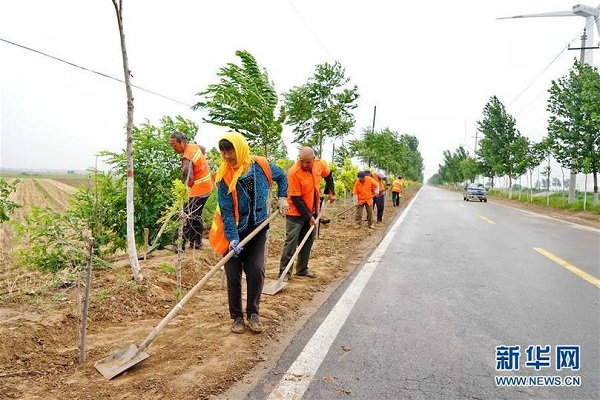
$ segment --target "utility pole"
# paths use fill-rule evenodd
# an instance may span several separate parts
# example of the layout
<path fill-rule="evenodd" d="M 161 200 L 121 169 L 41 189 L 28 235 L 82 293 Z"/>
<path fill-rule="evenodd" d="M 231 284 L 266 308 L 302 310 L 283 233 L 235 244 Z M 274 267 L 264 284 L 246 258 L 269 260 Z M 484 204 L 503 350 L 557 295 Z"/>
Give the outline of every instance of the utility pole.
<path fill-rule="evenodd" d="M 585 51 L 587 50 L 596 49 L 600 48 L 599 46 L 586 46 L 588 37 L 587 35 L 586 28 L 584 28 L 581 38 L 581 48 L 573 48 L 569 46 L 567 50 L 580 50 L 580 62 L 582 65 L 585 64 Z M 568 204 L 574 203 L 575 197 L 575 193 L 577 174 L 578 171 L 572 167 L 570 171 L 569 186 Z"/>
<path fill-rule="evenodd" d="M 372 128 L 372 132 L 375 133 L 375 128 L 376 112 L 376 106 L 374 106 L 373 121 Z"/>

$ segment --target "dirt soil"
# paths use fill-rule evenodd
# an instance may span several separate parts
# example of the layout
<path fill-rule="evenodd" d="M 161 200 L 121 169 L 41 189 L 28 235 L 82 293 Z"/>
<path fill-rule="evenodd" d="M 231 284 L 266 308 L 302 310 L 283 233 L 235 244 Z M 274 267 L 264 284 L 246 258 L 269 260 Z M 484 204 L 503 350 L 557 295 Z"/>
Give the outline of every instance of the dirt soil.
<path fill-rule="evenodd" d="M 381 239 L 388 225 L 406 206 L 418 189 L 408 187 L 398 209 L 387 200 L 383 223 L 370 230 L 364 225 L 359 229 L 353 229 L 353 220 L 338 216 L 350 203 L 338 202 L 325 213 L 333 221 L 321 230 L 311 255 L 310 268 L 319 275 L 315 279 L 294 277 L 285 289 L 273 296 L 262 295 L 261 316 L 265 329 L 260 335 L 248 332 L 240 335 L 231 333 L 224 282 L 220 271 L 197 293 L 155 339 L 147 350 L 151 357 L 111 380 L 106 379 L 93 367 L 95 362 L 133 343 L 139 345 L 177 303 L 175 274 L 176 256 L 167 250 L 157 250 L 141 263 L 144 279 L 141 283 L 133 282 L 126 255 L 115 257 L 112 268 L 93 270 L 87 332 L 86 360 L 79 365 L 80 300 L 83 293 L 83 272 L 74 276 L 65 274 L 49 275 L 15 266 L 11 262 L 10 250 L 11 234 L 4 229 L 0 254 L 0 399 L 92 398 L 133 399 L 206 399 L 221 395 L 238 382 L 248 383 L 273 365 L 301 325 L 374 248 Z M 14 198 L 20 203 L 25 199 L 30 204 L 45 204 L 64 210 L 70 188 L 37 179 L 20 186 Z M 206 242 L 203 250 L 186 251 L 183 258 L 182 279 L 184 293 L 194 286 L 219 259 Z M 277 217 L 271 225 L 266 278 L 267 283 L 277 279 L 279 258 L 284 238 L 284 218 Z M 568 216 L 585 223 L 600 226 L 599 219 Z"/>
<path fill-rule="evenodd" d="M 81 302 L 84 274 L 45 274 L 13 265 L 9 250 L 12 237 L 8 229 L 3 229 L 0 256 L 0 399 L 74 398 L 110 398 L 114 399 L 149 398 L 207 399 L 226 392 L 233 384 L 258 371 L 265 370 L 277 359 L 301 325 L 370 252 L 381 239 L 388 224 L 416 193 L 416 188 L 408 188 L 399 208 L 386 204 L 383 223 L 370 230 L 364 225 L 354 230 L 353 220 L 336 216 L 350 205 L 341 201 L 330 207 L 325 214 L 333 222 L 322 228 L 313 248 L 309 267 L 318 274 L 317 278 L 293 277 L 286 288 L 273 296 L 263 295 L 261 303 L 261 318 L 265 329 L 260 335 L 248 331 L 242 335 L 231 333 L 223 275 L 219 271 L 186 305 L 155 339 L 147 350 L 151 357 L 112 380 L 107 380 L 93 367 L 95 362 L 131 344 L 139 345 L 176 304 L 176 255 L 166 250 L 157 250 L 140 262 L 144 278 L 140 284 L 132 280 L 127 256 L 123 255 L 111 260 L 113 267 L 93 270 L 86 342 L 86 361 L 78 364 Z M 14 198 L 18 203 L 46 205 L 63 211 L 71 188 L 50 180 L 24 179 Z M 185 252 L 182 265 L 182 285 L 185 294 L 221 259 L 210 248 L 205 238 L 204 249 Z M 279 258 L 284 238 L 284 218 L 277 217 L 270 227 L 266 283 L 277 279 Z"/>

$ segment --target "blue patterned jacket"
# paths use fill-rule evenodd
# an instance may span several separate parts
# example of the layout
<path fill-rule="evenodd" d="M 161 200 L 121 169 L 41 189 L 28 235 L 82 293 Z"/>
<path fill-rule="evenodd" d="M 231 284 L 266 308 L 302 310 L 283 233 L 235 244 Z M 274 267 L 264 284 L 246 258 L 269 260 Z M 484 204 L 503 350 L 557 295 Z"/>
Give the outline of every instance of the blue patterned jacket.
<path fill-rule="evenodd" d="M 225 235 L 228 241 L 239 240 L 239 232 L 247 228 L 250 214 L 251 212 L 256 225 L 258 225 L 268 217 L 267 209 L 270 190 L 267 177 L 261 167 L 256 162 L 252 162 L 247 173 L 241 176 L 241 179 L 249 175 L 253 176 L 255 193 L 254 209 L 250 211 L 250 199 L 247 191 L 238 181 L 236 187 L 238 202 L 239 222 L 236 227 L 233 205 L 233 196 L 228 192 L 228 188 L 222 179 L 218 184 L 218 202 L 221 212 L 224 227 Z M 272 180 L 278 184 L 277 197 L 287 197 L 287 178 L 283 170 L 274 164 L 269 162 L 271 170 Z"/>

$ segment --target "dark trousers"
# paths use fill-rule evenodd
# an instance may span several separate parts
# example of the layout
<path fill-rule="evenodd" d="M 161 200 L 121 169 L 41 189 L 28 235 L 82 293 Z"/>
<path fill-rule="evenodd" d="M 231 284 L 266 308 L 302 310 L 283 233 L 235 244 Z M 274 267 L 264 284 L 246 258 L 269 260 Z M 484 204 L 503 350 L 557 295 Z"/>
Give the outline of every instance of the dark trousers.
<path fill-rule="evenodd" d="M 398 192 L 392 192 L 392 198 L 393 206 L 399 206 L 400 200 L 400 193 Z"/>
<path fill-rule="evenodd" d="M 367 204 L 368 203 L 362 203 L 364 204 L 357 205 L 356 208 L 356 215 L 355 220 L 357 225 L 361 224 L 363 212 L 363 208 L 365 208 L 367 212 L 367 218 L 368 226 L 372 225 L 373 210 L 372 206 Z"/>
<path fill-rule="evenodd" d="M 202 245 L 202 233 L 204 229 L 202 219 L 202 212 L 208 198 L 208 196 L 198 197 L 190 197 L 183 208 L 186 219 L 183 229 L 183 239 L 182 248 L 185 248 L 186 241 L 189 242 L 190 248 L 200 248 Z M 175 231 L 174 240 L 176 242 L 178 238 L 178 230 Z"/>
<path fill-rule="evenodd" d="M 225 265 L 225 271 L 227 279 L 227 290 L 230 315 L 232 319 L 239 317 L 243 317 L 242 300 L 242 271 L 246 274 L 247 294 L 247 299 L 246 312 L 248 319 L 252 313 L 259 314 L 259 305 L 264 284 L 266 259 L 265 256 L 265 248 L 267 236 L 267 229 L 263 229 L 252 238 L 243 248 L 242 252 L 236 257 L 231 258 Z"/>
<path fill-rule="evenodd" d="M 374 206 L 373 204 L 374 209 L 377 208 L 377 222 L 382 222 L 385 200 L 385 195 L 379 195 L 374 198 Z"/>
<path fill-rule="evenodd" d="M 287 216 L 286 219 L 286 237 L 280 261 L 279 275 L 281 275 L 295 252 L 298 246 L 310 228 L 310 224 L 308 221 L 304 222 L 301 217 Z M 314 228 L 300 251 L 296 263 L 296 271 L 297 275 L 305 275 L 308 271 L 308 263 L 312 246 L 314 241 L 315 233 Z M 291 275 L 291 267 L 288 272 L 288 276 Z"/>

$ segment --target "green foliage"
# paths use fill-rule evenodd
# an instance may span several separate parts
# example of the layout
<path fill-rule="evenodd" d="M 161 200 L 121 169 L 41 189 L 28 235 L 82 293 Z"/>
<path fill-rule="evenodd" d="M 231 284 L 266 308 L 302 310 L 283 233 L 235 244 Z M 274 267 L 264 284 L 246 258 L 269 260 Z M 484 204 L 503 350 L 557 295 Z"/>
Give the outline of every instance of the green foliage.
<path fill-rule="evenodd" d="M 217 147 L 213 147 L 206 153 L 206 157 L 209 164 L 209 167 L 212 172 L 215 172 L 218 168 L 219 167 L 222 160 L 221 154 Z"/>
<path fill-rule="evenodd" d="M 578 212 L 584 211 L 591 213 L 600 215 L 600 204 L 593 205 L 591 199 L 594 196 L 590 193 L 587 194 L 587 200 L 584 208 L 584 199 L 585 193 L 579 192 L 575 192 L 575 200 L 573 203 L 569 203 L 563 192 L 558 192 L 552 193 L 548 196 L 531 196 L 531 194 L 539 193 L 541 190 L 532 190 L 531 193 L 518 199 L 514 198 L 511 200 L 526 203 L 531 203 L 553 208 L 573 211 Z M 490 189 L 487 195 L 507 198 L 508 194 L 506 190 Z M 547 189 L 543 187 L 542 191 L 547 191 Z M 547 181 L 543 183 L 547 185 Z"/>
<path fill-rule="evenodd" d="M 482 159 L 484 164 L 490 168 L 493 175 L 498 176 L 508 175 L 509 179 L 509 185 L 512 185 L 512 179 L 523 174 L 526 170 L 526 166 L 523 162 L 528 150 L 528 142 L 519 132 L 515 127 L 515 120 L 511 115 L 507 113 L 504 106 L 496 96 L 492 96 L 489 101 L 485 106 L 483 112 L 484 118 L 477 122 L 478 129 L 483 135 L 477 155 Z"/>
<path fill-rule="evenodd" d="M 13 211 L 21 206 L 8 198 L 16 189 L 20 181 L 18 179 L 10 183 L 4 178 L 0 178 L 0 223 L 10 220 L 9 216 Z"/>
<path fill-rule="evenodd" d="M 335 188 L 336 192 L 336 197 L 340 198 L 344 198 L 350 196 L 355 183 L 357 179 L 358 167 L 353 165 L 350 158 L 346 158 L 344 162 L 341 167 L 338 167 L 337 164 L 332 164 L 330 165 L 334 179 Z"/>
<path fill-rule="evenodd" d="M 288 170 L 294 165 L 295 161 L 285 158 L 280 158 L 275 161 L 275 164 L 279 167 L 285 172 L 287 173 Z"/>
<path fill-rule="evenodd" d="M 560 77 L 557 81 L 553 81 L 549 91 L 548 110 L 551 114 L 548 123 L 548 133 L 553 153 L 561 165 L 580 172 L 586 170 L 595 173 L 600 171 L 600 77 L 597 68 L 576 61 L 568 76 Z"/>
<path fill-rule="evenodd" d="M 43 271 L 54 272 L 65 269 L 80 269 L 86 265 L 87 253 L 87 242 L 90 232 L 86 227 L 84 222 L 76 214 L 69 212 L 60 214 L 49 208 L 34 207 L 24 217 L 23 223 L 15 223 L 15 229 L 17 242 L 16 253 L 18 261 L 23 265 L 32 265 Z M 102 263 L 100 259 L 94 258 L 93 263 Z"/>
<path fill-rule="evenodd" d="M 136 241 L 141 242 L 143 238 L 143 228 L 150 228 L 150 238 L 155 237 L 160 225 L 159 220 L 165 208 L 174 203 L 173 186 L 173 181 L 181 177 L 180 160 L 181 156 L 172 150 L 169 143 L 169 136 L 175 130 L 182 132 L 191 143 L 198 130 L 197 124 L 178 115 L 174 120 L 170 117 L 163 117 L 160 121 L 160 126 L 153 126 L 148 121 L 135 128 L 133 133 L 135 186 L 134 190 L 135 228 Z M 104 218 L 103 225 L 111 228 L 116 236 L 111 238 L 117 246 L 123 248 L 126 244 L 126 216 L 125 209 L 126 189 L 125 191 L 127 165 L 126 152 L 117 153 L 113 152 L 102 152 L 112 169 L 105 178 L 104 185 L 98 187 L 99 199 L 107 198 L 112 210 Z M 169 240 L 167 235 L 163 235 L 163 240 Z M 98 173 L 99 178 L 104 174 Z"/>
<path fill-rule="evenodd" d="M 350 140 L 350 153 L 357 157 L 371 168 L 378 169 L 395 176 L 402 175 L 407 179 L 418 181 L 422 181 L 423 164 L 423 160 L 418 149 L 419 142 L 416 137 L 406 134 L 400 135 L 396 132 L 386 128 L 378 132 L 374 132 L 369 128 L 363 130 L 362 139 Z"/>
<path fill-rule="evenodd" d="M 77 192 L 72 197 L 69 212 L 78 218 L 85 225 L 85 229 L 91 233 L 95 240 L 94 245 L 95 253 L 102 257 L 108 254 L 112 254 L 118 249 L 124 249 L 126 245 L 126 227 L 124 223 L 126 216 L 125 196 L 126 184 L 125 176 L 116 177 L 112 172 L 101 172 L 93 169 L 88 172 L 89 180 L 95 183 L 91 187 L 83 185 L 79 187 Z"/>
<path fill-rule="evenodd" d="M 168 263 L 161 263 L 159 266 L 159 270 L 166 273 L 170 275 L 175 275 L 176 273 L 176 268 L 172 265 Z"/>
<path fill-rule="evenodd" d="M 269 79 L 268 74 L 265 69 L 261 69 L 253 55 L 246 51 L 237 50 L 235 54 L 241 59 L 241 66 L 229 62 L 226 67 L 222 67 L 217 75 L 221 78 L 219 83 L 209 85 L 207 89 L 196 94 L 202 98 L 191 108 L 208 110 L 208 118 L 202 118 L 205 122 L 220 126 L 224 126 L 241 133 L 247 138 L 250 146 L 260 149 L 259 153 L 268 158 L 270 152 L 278 153 L 280 150 L 282 126 L 285 116 L 285 111 L 280 108 L 280 116 L 276 119 L 275 112 L 278 102 L 278 97 L 273 84 Z"/>
<path fill-rule="evenodd" d="M 317 65 L 313 76 L 309 78 L 307 82 L 301 86 L 292 88 L 288 93 L 284 93 L 287 122 L 292 125 L 295 136 L 294 142 L 300 145 L 314 147 L 317 156 L 321 156 L 326 138 L 340 138 L 350 133 L 355 123 L 355 119 L 351 111 L 357 107 L 356 101 L 359 97 L 357 86 L 346 88 L 349 80 L 345 75 L 345 70 L 338 61 L 333 64 L 326 63 Z"/>
<path fill-rule="evenodd" d="M 90 296 L 90 302 L 93 304 L 99 304 L 104 300 L 110 297 L 111 293 L 110 289 L 103 289 L 98 292 L 94 293 Z"/>

